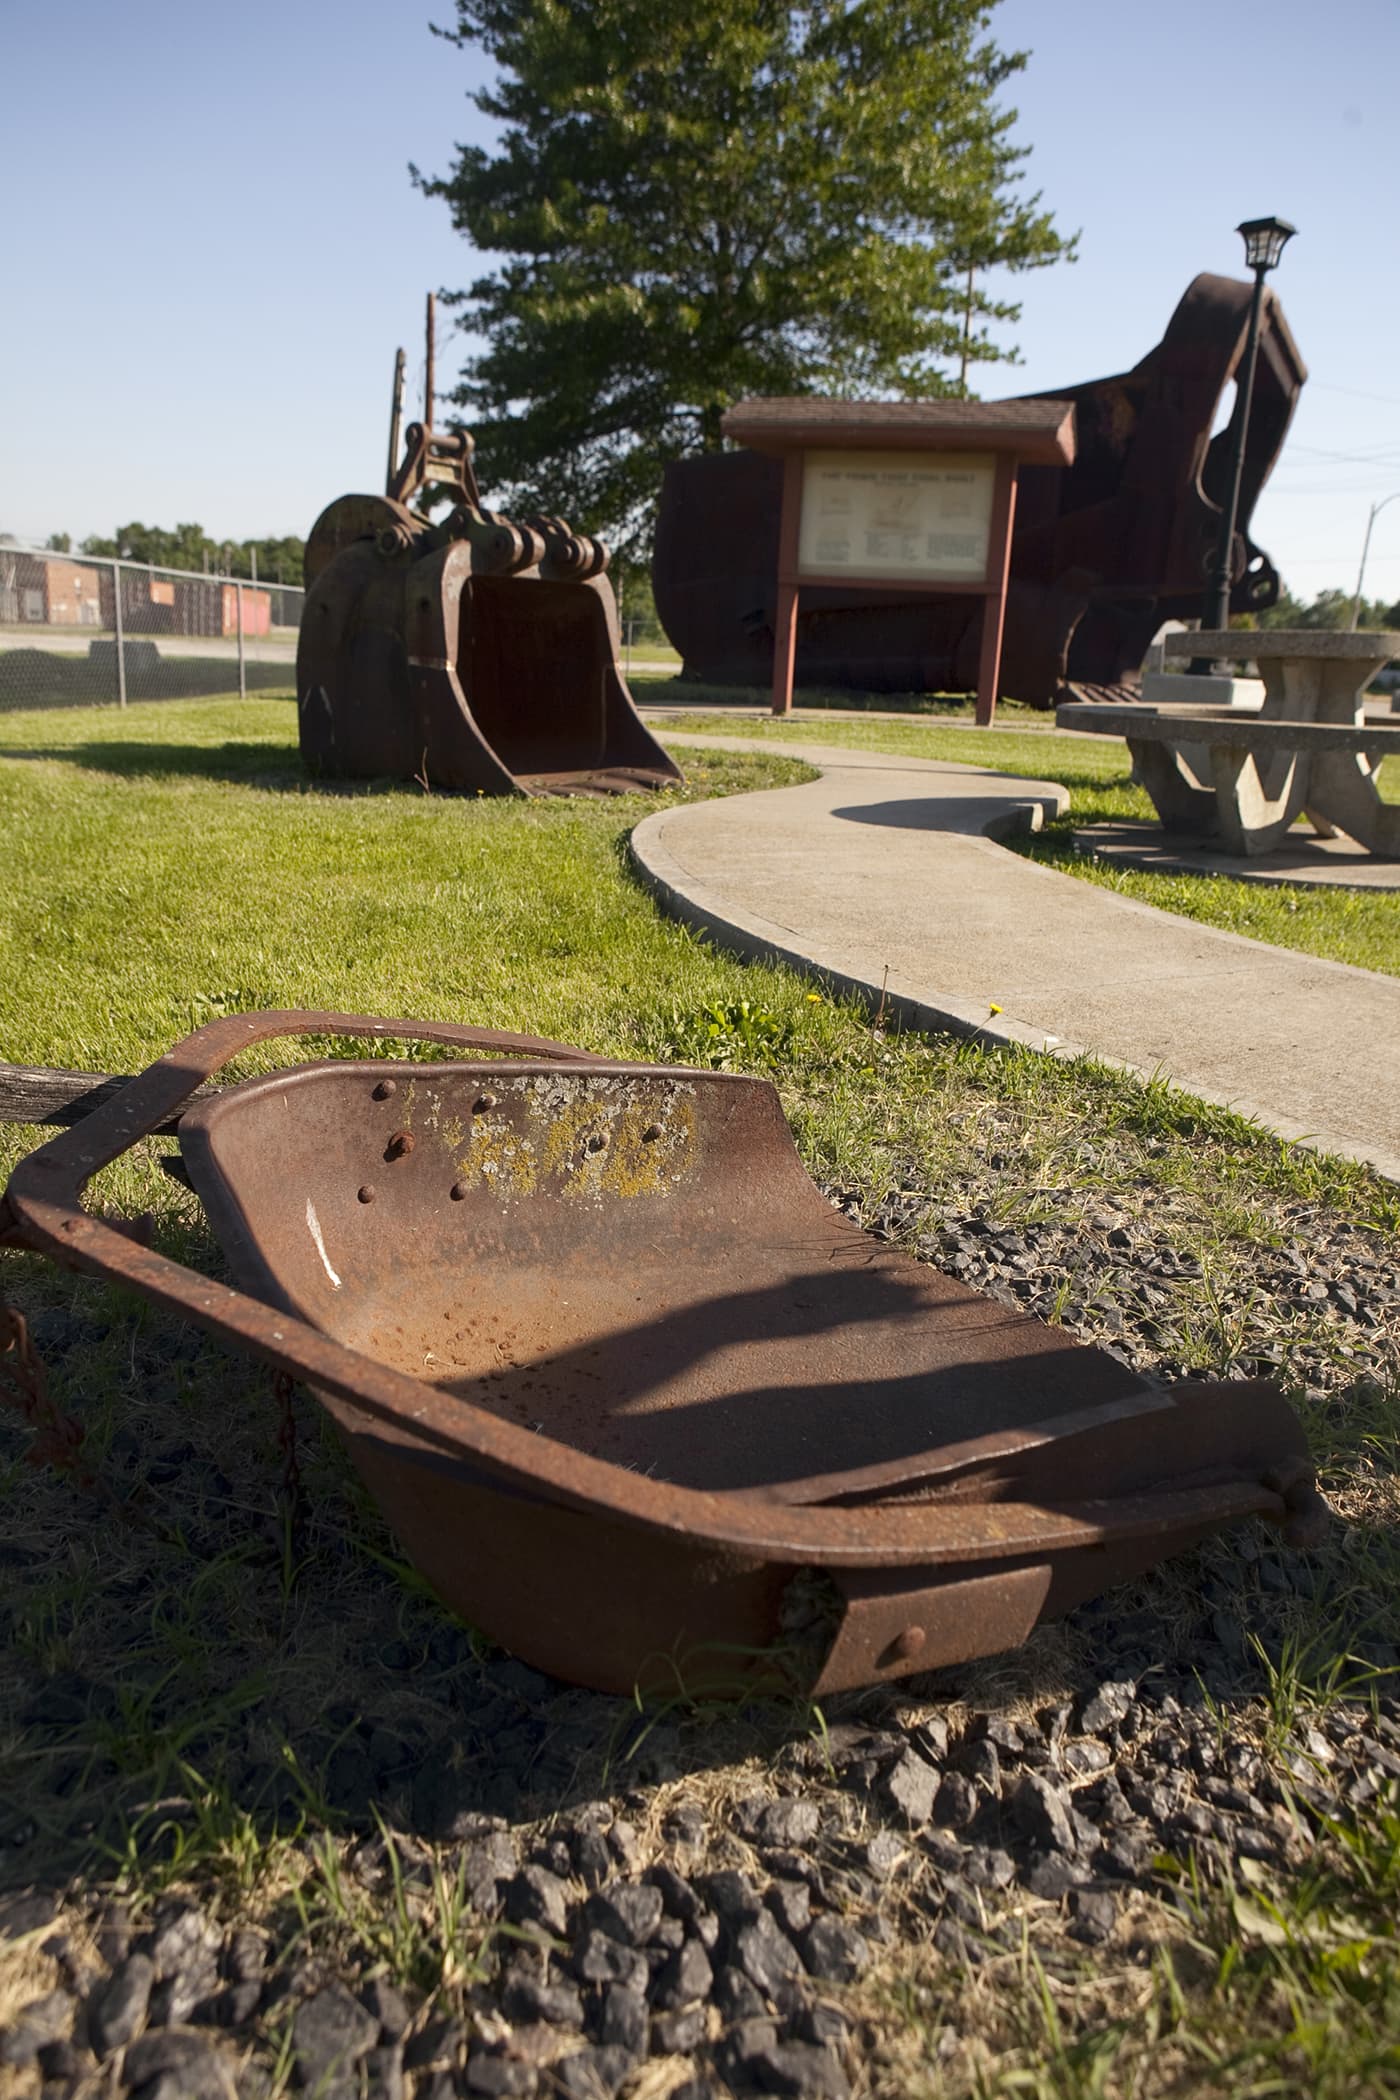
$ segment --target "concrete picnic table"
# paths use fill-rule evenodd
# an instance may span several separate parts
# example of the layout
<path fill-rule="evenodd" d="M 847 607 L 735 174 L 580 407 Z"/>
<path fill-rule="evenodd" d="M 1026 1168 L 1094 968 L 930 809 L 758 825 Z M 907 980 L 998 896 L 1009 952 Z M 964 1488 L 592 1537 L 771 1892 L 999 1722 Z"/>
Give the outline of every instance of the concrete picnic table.
<path fill-rule="evenodd" d="M 1387 805 L 1379 796 L 1374 777 L 1384 755 L 1400 752 L 1400 728 L 1366 722 L 1363 711 L 1365 689 L 1384 664 L 1400 653 L 1400 633 L 1278 630 L 1178 632 L 1165 640 L 1165 654 L 1174 658 L 1254 660 L 1266 690 L 1259 712 L 1236 707 L 1197 707 L 1189 702 L 1114 706 L 1078 703 L 1057 708 L 1057 725 L 1068 729 L 1125 736 L 1139 777 L 1167 830 L 1216 837 L 1222 850 L 1248 857 L 1272 851 L 1301 814 L 1324 839 L 1341 832 L 1374 855 L 1400 858 L 1400 805 Z"/>

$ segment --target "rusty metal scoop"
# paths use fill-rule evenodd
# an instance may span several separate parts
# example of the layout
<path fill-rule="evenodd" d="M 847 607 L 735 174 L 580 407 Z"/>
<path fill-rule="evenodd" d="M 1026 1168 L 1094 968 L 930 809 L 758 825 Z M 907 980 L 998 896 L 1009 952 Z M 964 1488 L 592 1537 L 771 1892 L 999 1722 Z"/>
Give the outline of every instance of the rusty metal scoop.
<path fill-rule="evenodd" d="M 1151 1389 L 1120 1363 L 873 1240 L 833 1211 L 803 1171 L 772 1086 L 732 1074 L 606 1061 L 560 1044 L 443 1024 L 288 1011 L 226 1017 L 199 1030 L 15 1170 L 0 1215 L 8 1240 L 121 1282 L 307 1383 L 334 1419 L 355 1464 L 420 1570 L 450 1607 L 541 1668 L 608 1691 L 663 1684 L 738 1692 L 784 1680 L 821 1694 L 1012 1647 L 1046 1617 L 1253 1512 L 1303 1535 L 1319 1513 L 1302 1429 L 1274 1386 L 1260 1380 Z M 98 1169 L 177 1116 L 181 1154 L 239 1286 L 233 1290 L 144 1248 L 79 1207 L 82 1187 Z M 298 1065 L 189 1101 L 203 1081 L 254 1042 L 306 1032 L 426 1040 L 498 1055 L 462 1062 L 336 1061 Z"/>
<path fill-rule="evenodd" d="M 385 495 L 343 495 L 320 513 L 305 546 L 307 596 L 296 651 L 299 741 L 306 764 L 322 777 L 413 780 L 426 791 L 492 795 L 607 795 L 675 786 L 682 772 L 642 722 L 622 672 L 618 606 L 607 576 L 609 548 L 553 514 L 514 518 L 484 508 L 474 466 L 475 443 L 469 431 L 434 428 L 435 297 L 427 298 L 423 419 L 410 425 L 399 448 L 406 358 L 397 354 Z M 442 524 L 432 527 L 422 506 L 449 492 L 457 500 Z"/>

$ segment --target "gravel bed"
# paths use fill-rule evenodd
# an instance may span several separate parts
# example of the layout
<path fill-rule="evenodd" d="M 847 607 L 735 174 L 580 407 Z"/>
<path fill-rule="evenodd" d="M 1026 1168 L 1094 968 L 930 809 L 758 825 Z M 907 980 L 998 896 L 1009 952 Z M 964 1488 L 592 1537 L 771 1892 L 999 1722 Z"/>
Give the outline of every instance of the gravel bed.
<path fill-rule="evenodd" d="M 1290 1555 L 1257 1525 L 1080 1610 L 1011 1659 L 835 1700 L 820 1719 L 774 1707 L 719 1714 L 662 1708 L 642 1715 L 491 1653 L 429 1607 L 405 1639 L 387 1577 L 363 1626 L 364 1665 L 299 1749 L 318 1778 L 319 1810 L 254 1727 L 220 1737 L 229 1789 L 285 1840 L 268 1884 L 179 1874 L 178 1844 L 199 1822 L 187 1790 L 173 1789 L 151 1853 L 176 1858 L 163 1893 L 124 1892 L 112 1870 L 53 1871 L 33 1809 L 0 1811 L 0 1930 L 12 1978 L 0 2003 L 0 2093 L 70 2100 L 98 2092 L 164 2100 L 301 2091 L 330 2100 L 448 2100 L 448 2095 L 703 2096 L 757 2092 L 827 2099 L 901 2089 L 890 2069 L 890 1986 L 914 1951 L 970 1973 L 1021 1947 L 1122 1951 L 1183 1901 L 1182 1878 L 1290 1871 L 1308 1859 L 1329 1817 L 1365 1812 L 1400 1781 L 1394 1601 L 1366 1595 L 1340 1548 Z M 1179 1320 L 1179 1291 L 1201 1275 L 1165 1217 L 1106 1199 L 1088 1220 L 999 1227 L 978 1211 L 942 1216 L 918 1250 L 976 1286 L 1068 1326 L 1159 1378 L 1200 1367 Z M 1323 1412 L 1394 1369 L 1400 1302 L 1391 1250 L 1377 1235 L 1280 1203 L 1275 1242 L 1224 1276 L 1212 1302 L 1240 1374 L 1286 1369 Z M 1301 1608 L 1335 1621 L 1339 1646 L 1371 1673 L 1364 1698 L 1341 1696 L 1289 1725 L 1269 1708 L 1269 1662 Z M 77 1736 L 118 1696 L 114 1680 L 71 1665 L 31 1673 L 21 1721 L 46 1742 Z M 207 1452 L 172 1441 L 145 1466 L 145 1483 L 201 1482 L 211 1526 L 224 1497 Z M 849 1190 L 828 1193 L 871 1231 L 908 1237 L 931 1201 L 913 1182 L 871 1214 Z M 456 1949 L 451 1977 L 387 1952 L 364 1918 Z M 154 1325 L 139 1343 L 166 1377 L 182 1339 Z M 62 1806 L 73 1768 L 56 1761 L 50 1827 L 72 1841 Z M 48 1348 L 82 1346 L 82 1322 L 52 1314 Z M 321 1575 L 304 1610 L 334 1617 Z M 23 1588 L 24 1553 L 9 1552 L 5 1571 Z"/>

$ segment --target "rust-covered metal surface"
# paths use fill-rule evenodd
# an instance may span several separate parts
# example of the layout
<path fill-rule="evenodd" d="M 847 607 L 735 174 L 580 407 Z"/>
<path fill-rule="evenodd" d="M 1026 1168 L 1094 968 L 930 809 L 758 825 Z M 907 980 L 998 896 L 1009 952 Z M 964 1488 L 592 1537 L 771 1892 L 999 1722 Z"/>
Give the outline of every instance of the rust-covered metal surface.
<path fill-rule="evenodd" d="M 515 521 L 481 507 L 469 434 L 440 434 L 417 422 L 406 433 L 403 461 L 384 496 L 348 495 L 331 504 L 313 526 L 305 554 L 308 589 L 296 654 L 300 744 L 307 765 L 325 777 L 414 779 L 428 791 L 499 794 L 610 793 L 670 785 L 682 775 L 639 718 L 620 668 L 617 608 L 606 574 L 608 548 L 550 515 Z M 411 497 L 427 483 L 451 487 L 460 499 L 442 523 L 434 525 L 408 507 Z"/>
<path fill-rule="evenodd" d="M 1046 391 L 1075 405 L 1076 457 L 1069 467 L 1023 465 L 1020 473 L 1002 658 L 1001 690 L 1007 695 L 1042 707 L 1073 698 L 1130 697 L 1146 647 L 1163 620 L 1197 618 L 1205 603 L 1207 566 L 1216 542 L 1230 440 L 1228 426 L 1212 438 L 1212 425 L 1244 351 L 1252 284 L 1203 274 L 1187 288 L 1160 342 L 1129 372 Z M 765 686 L 771 674 L 782 478 L 781 462 L 747 450 L 675 462 L 667 468 L 657 525 L 653 578 L 657 610 L 691 678 Z M 976 687 L 981 608 L 976 598 L 907 599 L 855 588 L 805 590 L 797 623 L 797 681 L 886 690 L 972 691 Z M 1279 578 L 1247 531 L 1255 503 L 1282 445 L 1306 372 L 1274 292 L 1266 288 L 1254 395 L 1237 520 L 1232 611 L 1255 610 L 1276 602 Z"/>
<path fill-rule="evenodd" d="M 737 1075 L 601 1061 L 564 1046 L 438 1024 L 284 1012 L 211 1023 L 17 1168 L 0 1213 L 9 1240 L 125 1283 L 311 1386 L 414 1562 L 451 1608 L 542 1668 L 608 1690 L 665 1682 L 739 1691 L 780 1680 L 823 1692 L 1011 1647 L 1041 1619 L 1252 1512 L 1305 1536 L 1319 1511 L 1301 1428 L 1274 1385 L 1261 1381 L 1151 1389 L 1118 1362 L 870 1239 L 829 1207 L 802 1169 L 772 1087 Z M 99 1167 L 175 1116 L 184 1163 L 232 1267 L 236 1290 L 193 1273 L 80 1210 L 80 1189 Z M 298 1032 L 414 1037 L 498 1056 L 443 1063 L 338 1060 L 283 1069 L 187 1103 L 209 1075 L 255 1041 Z"/>

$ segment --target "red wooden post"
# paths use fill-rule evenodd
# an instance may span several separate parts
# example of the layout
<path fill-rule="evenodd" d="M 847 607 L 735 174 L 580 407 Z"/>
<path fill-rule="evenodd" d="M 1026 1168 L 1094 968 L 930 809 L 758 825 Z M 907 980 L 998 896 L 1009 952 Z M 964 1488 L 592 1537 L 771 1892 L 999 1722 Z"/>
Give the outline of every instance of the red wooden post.
<path fill-rule="evenodd" d="M 775 717 L 790 714 L 792 707 L 798 591 L 796 583 L 780 582 L 777 590 L 771 712 Z"/>
<path fill-rule="evenodd" d="M 778 558 L 778 584 L 775 615 L 775 635 L 771 713 L 780 717 L 791 713 L 795 662 L 795 644 L 799 589 L 798 564 L 803 482 L 803 454 L 795 451 L 785 455 Z"/>
<path fill-rule="evenodd" d="M 988 592 L 984 598 L 983 627 L 979 664 L 976 721 L 979 726 L 990 726 L 995 715 L 1019 466 L 1013 454 L 999 453 L 993 497 L 987 572 Z"/>

